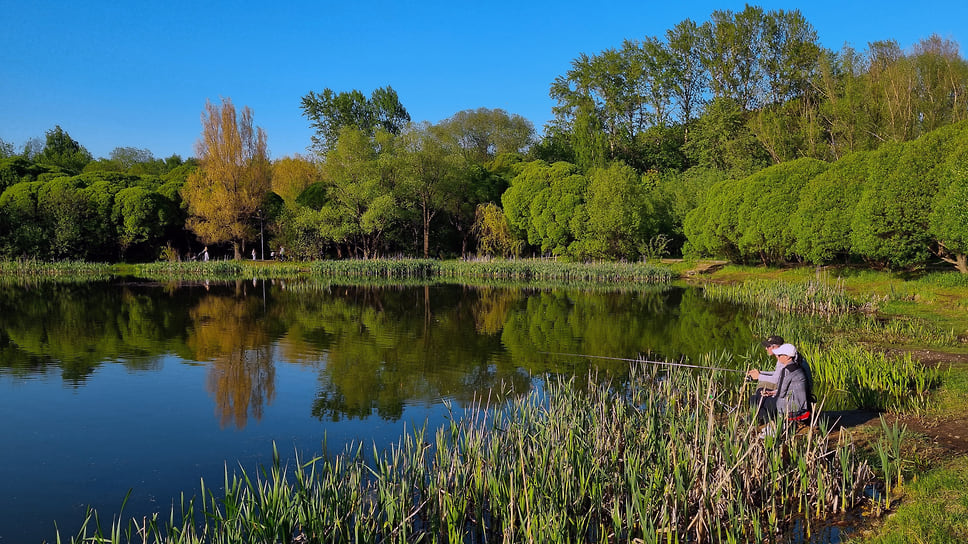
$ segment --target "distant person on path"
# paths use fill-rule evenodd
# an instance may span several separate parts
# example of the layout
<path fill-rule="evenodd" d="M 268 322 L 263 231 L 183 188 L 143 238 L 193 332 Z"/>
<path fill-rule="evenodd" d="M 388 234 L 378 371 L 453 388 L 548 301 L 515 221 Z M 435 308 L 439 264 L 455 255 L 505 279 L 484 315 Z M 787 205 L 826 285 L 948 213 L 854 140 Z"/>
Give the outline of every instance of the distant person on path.
<path fill-rule="evenodd" d="M 207 246 L 205 246 L 205 247 L 203 250 L 203 261 L 208 262 L 209 260 L 209 255 Z"/>
<path fill-rule="evenodd" d="M 256 259 L 256 251 L 253 247 L 251 254 L 252 256 L 252 260 L 255 261 Z"/>

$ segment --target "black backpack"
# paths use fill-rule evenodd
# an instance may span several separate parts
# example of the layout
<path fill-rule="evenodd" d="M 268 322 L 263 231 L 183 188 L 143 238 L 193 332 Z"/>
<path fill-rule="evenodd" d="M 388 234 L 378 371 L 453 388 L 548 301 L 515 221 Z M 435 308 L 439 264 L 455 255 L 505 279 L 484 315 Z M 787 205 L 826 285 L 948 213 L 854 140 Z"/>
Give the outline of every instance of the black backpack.
<path fill-rule="evenodd" d="M 814 383 L 811 369 L 808 362 L 804 356 L 798 352 L 795 362 L 798 364 L 805 374 L 807 394 L 807 401 L 811 404 L 815 404 L 817 400 L 814 390 Z"/>

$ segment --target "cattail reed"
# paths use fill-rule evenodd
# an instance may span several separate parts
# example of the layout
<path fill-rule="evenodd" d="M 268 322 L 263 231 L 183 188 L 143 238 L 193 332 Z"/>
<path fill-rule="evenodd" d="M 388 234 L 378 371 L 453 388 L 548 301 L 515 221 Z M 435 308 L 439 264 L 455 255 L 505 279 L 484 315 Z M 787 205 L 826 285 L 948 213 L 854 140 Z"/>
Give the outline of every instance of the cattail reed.
<path fill-rule="evenodd" d="M 745 542 L 766 540 L 848 510 L 865 501 L 863 490 L 872 482 L 872 470 L 842 433 L 836 440 L 821 426 L 780 430 L 778 437 L 759 440 L 751 412 L 737 390 L 715 373 L 649 370 L 633 369 L 629 381 L 617 384 L 593 375 L 580 388 L 574 379 L 549 378 L 544 387 L 497 407 L 475 406 L 437 430 L 419 429 L 406 434 L 393 447 L 367 455 L 359 445 L 347 447 L 343 454 L 283 463 L 279 458 L 256 475 L 226 475 L 221 496 L 203 484 L 200 516 L 193 500 L 166 524 L 145 518 L 115 523 L 105 532 L 89 520 L 71 541 L 236 542 L 675 542 Z"/>

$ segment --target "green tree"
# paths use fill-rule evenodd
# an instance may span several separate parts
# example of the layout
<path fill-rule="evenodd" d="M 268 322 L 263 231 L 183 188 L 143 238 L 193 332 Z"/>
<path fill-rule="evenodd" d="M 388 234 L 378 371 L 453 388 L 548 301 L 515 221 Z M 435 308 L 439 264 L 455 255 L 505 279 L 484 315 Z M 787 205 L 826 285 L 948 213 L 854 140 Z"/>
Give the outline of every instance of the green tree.
<path fill-rule="evenodd" d="M 360 90 L 337 93 L 327 87 L 322 93 L 309 92 L 301 101 L 301 109 L 315 131 L 312 137 L 313 147 L 319 155 L 324 156 L 335 147 L 338 138 L 344 128 L 351 127 L 358 129 L 368 136 L 372 136 L 379 130 L 393 134 L 399 134 L 410 120 L 409 114 L 400 102 L 397 94 L 390 86 L 375 89 L 368 99 Z"/>
<path fill-rule="evenodd" d="M 38 193 L 44 182 L 37 181 L 17 183 L 9 187 L 0 194 L 0 207 L 3 211 L 6 219 L 8 230 L 0 238 L 4 253 L 7 257 L 41 257 L 46 258 L 48 254 L 48 246 L 41 219 L 42 215 L 38 207 Z"/>
<path fill-rule="evenodd" d="M 799 207 L 800 192 L 807 183 L 827 168 L 828 164 L 808 157 L 770 167 L 756 173 L 742 181 L 744 195 L 741 206 L 737 210 L 738 249 L 745 257 L 757 259 L 765 264 L 778 264 L 793 256 L 796 242 L 793 218 Z"/>
<path fill-rule="evenodd" d="M 87 239 L 85 229 L 90 227 L 90 212 L 87 194 L 77 178 L 62 177 L 43 184 L 37 192 L 38 208 L 47 232 L 48 254 L 54 259 L 70 259 L 85 258 L 96 249 L 95 241 Z"/>
<path fill-rule="evenodd" d="M 115 222 L 118 226 L 118 240 L 123 256 L 131 247 L 139 244 L 150 245 L 157 241 L 165 232 L 166 224 L 165 204 L 163 196 L 142 186 L 133 186 L 120 190 L 115 197 L 113 216 Z"/>
<path fill-rule="evenodd" d="M 939 166 L 940 189 L 933 201 L 929 221 L 930 234 L 934 240 L 933 251 L 942 260 L 953 265 L 961 274 L 968 274 L 968 143 L 962 143 L 961 147 L 943 164 Z"/>
<path fill-rule="evenodd" d="M 541 251 L 559 255 L 567 254 L 569 247 L 576 239 L 576 234 L 582 230 L 587 220 L 587 212 L 584 208 L 588 182 L 575 165 L 560 162 L 550 165 L 541 161 L 534 161 L 525 165 L 519 174 L 512 180 L 511 185 L 502 197 L 502 202 L 509 224 L 514 228 L 526 233 L 528 242 L 533 245 L 540 246 Z"/>
<path fill-rule="evenodd" d="M 871 156 L 868 182 L 855 210 L 851 240 L 854 252 L 875 263 L 893 267 L 908 267 L 926 262 L 929 255 L 930 241 L 928 230 L 928 218 L 939 183 L 937 166 L 952 152 L 956 138 L 963 129 L 957 125 L 932 132 L 912 142 L 882 147 Z"/>
<path fill-rule="evenodd" d="M 500 207 L 494 203 L 478 204 L 473 230 L 478 239 L 478 254 L 489 256 L 499 255 L 505 257 L 513 257 L 519 255 L 523 242 L 515 238 L 510 228 L 506 217 Z"/>
<path fill-rule="evenodd" d="M 679 123 L 687 128 L 701 107 L 703 98 L 709 83 L 709 77 L 701 55 L 701 37 L 699 25 L 687 18 L 666 32 L 667 47 L 671 56 L 670 63 L 670 78 L 672 99 L 679 113 Z M 688 130 L 684 139 L 688 140 Z"/>
<path fill-rule="evenodd" d="M 202 118 L 203 134 L 196 146 L 200 167 L 189 176 L 182 193 L 190 215 L 187 225 L 206 244 L 229 242 L 233 246 L 234 258 L 241 259 L 241 245 L 254 238 L 253 220 L 270 188 L 271 173 L 265 134 L 261 128 L 253 127 L 251 108 L 245 107 L 239 117 L 230 98 L 223 98 L 221 106 L 207 102 Z"/>
<path fill-rule="evenodd" d="M 581 248 L 580 256 L 596 258 L 624 258 L 635 259 L 638 255 L 638 248 L 655 233 L 652 222 L 655 214 L 641 178 L 632 168 L 620 163 L 614 163 L 605 169 L 597 169 L 590 172 L 586 201 L 588 221 L 576 248 Z"/>
<path fill-rule="evenodd" d="M 534 141 L 534 128 L 531 122 L 520 115 L 509 114 L 503 109 L 479 108 L 475 110 L 463 110 L 438 124 L 441 138 L 448 138 L 455 144 L 457 149 L 467 161 L 482 165 L 486 162 L 492 160 L 499 154 L 512 153 L 525 153 Z"/>
<path fill-rule="evenodd" d="M 333 149 L 327 154 L 323 167 L 324 180 L 329 184 L 328 201 L 320 211 L 326 210 L 326 238 L 338 243 L 344 243 L 364 258 L 374 257 L 381 248 L 383 236 L 399 217 L 402 210 L 397 201 L 397 186 L 400 182 L 401 169 L 398 160 L 393 158 L 394 135 L 379 131 L 374 139 L 355 127 L 345 127 L 340 134 Z"/>
<path fill-rule="evenodd" d="M 402 195 L 419 209 L 422 238 L 422 247 L 424 259 L 429 257 L 431 222 L 453 199 L 458 190 L 463 160 L 454 148 L 449 145 L 444 128 L 423 123 L 418 125 L 413 125 L 401 136 L 402 144 L 401 156 L 406 165 L 401 190 Z"/>
<path fill-rule="evenodd" d="M 800 193 L 800 200 L 792 219 L 796 241 L 795 252 L 815 264 L 827 264 L 838 258 L 847 259 L 851 252 L 850 238 L 855 206 L 861 198 L 868 176 L 869 152 L 855 152 L 833 163 L 828 169 L 811 179 Z"/>
<path fill-rule="evenodd" d="M 58 125 L 54 129 L 47 131 L 45 145 L 36 158 L 36 162 L 57 167 L 70 174 L 78 174 L 83 170 L 84 166 L 92 160 L 91 154 Z"/>
<path fill-rule="evenodd" d="M 747 115 L 736 101 L 728 98 L 715 98 L 705 109 L 704 113 L 697 121 L 690 140 L 685 146 L 686 153 L 694 164 L 704 167 L 718 169 L 728 172 L 735 177 L 744 177 L 768 165 L 770 161 L 768 154 L 750 130 L 747 123 Z"/>

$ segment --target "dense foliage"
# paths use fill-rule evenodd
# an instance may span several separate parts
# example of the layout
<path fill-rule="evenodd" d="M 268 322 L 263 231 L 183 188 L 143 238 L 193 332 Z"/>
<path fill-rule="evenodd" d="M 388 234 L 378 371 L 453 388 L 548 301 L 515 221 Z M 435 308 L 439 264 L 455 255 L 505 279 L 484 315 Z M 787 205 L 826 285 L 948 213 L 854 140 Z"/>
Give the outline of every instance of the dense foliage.
<path fill-rule="evenodd" d="M 965 158 L 968 154 L 968 123 L 963 122 L 931 132 L 911 142 L 888 144 L 874 152 L 856 152 L 830 165 L 807 158 L 776 165 L 745 178 L 725 180 L 714 186 L 703 203 L 691 211 L 684 222 L 691 250 L 702 254 L 725 255 L 734 260 L 775 264 L 795 259 L 822 265 L 839 259 L 863 261 L 877 266 L 899 268 L 928 264 L 933 254 L 956 266 L 963 273 L 967 273 L 965 240 L 968 233 L 968 202 L 965 198 Z"/>
<path fill-rule="evenodd" d="M 253 145 L 231 157 L 206 152 L 231 143 L 232 129 L 211 133 L 212 110 L 199 143 L 201 171 L 175 157 L 157 160 L 148 151 L 123 146 L 96 160 L 59 126 L 16 149 L 0 140 L 0 258 L 173 259 L 197 253 L 208 243 L 213 256 L 267 257 L 275 253 L 298 259 L 402 256 L 554 256 L 571 260 L 636 259 L 691 253 L 764 263 L 856 261 L 897 268 L 915 267 L 943 260 L 968 273 L 963 121 L 968 120 L 968 65 L 955 42 L 931 35 L 905 51 L 893 40 L 870 42 L 864 51 L 823 49 L 813 26 L 798 12 L 747 6 L 741 11 L 715 10 L 704 23 L 686 19 L 660 35 L 628 40 L 596 54 L 580 53 L 550 87 L 554 117 L 538 139 L 529 120 L 499 109 L 467 109 L 437 123 L 415 123 L 394 89 L 309 92 L 301 98 L 302 113 L 314 131 L 307 156 L 282 157 L 268 165 L 264 138 L 246 107 L 238 138 Z"/>

